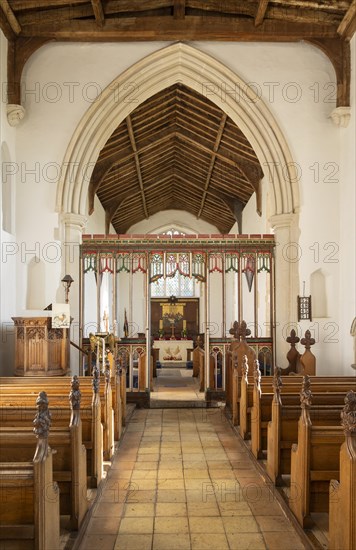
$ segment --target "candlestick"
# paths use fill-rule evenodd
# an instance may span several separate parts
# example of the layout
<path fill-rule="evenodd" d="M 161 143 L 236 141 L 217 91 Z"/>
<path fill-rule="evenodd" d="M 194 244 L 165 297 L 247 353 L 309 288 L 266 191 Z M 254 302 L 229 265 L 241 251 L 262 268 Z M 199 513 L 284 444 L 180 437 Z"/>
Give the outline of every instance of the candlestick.
<path fill-rule="evenodd" d="M 186 320 L 183 320 L 183 329 L 186 329 Z"/>
<path fill-rule="evenodd" d="M 159 322 L 159 328 L 162 329 L 163 327 L 163 322 L 162 318 Z"/>
<path fill-rule="evenodd" d="M 114 320 L 113 330 L 114 336 L 115 338 L 116 336 L 117 322 L 118 321 Z"/>

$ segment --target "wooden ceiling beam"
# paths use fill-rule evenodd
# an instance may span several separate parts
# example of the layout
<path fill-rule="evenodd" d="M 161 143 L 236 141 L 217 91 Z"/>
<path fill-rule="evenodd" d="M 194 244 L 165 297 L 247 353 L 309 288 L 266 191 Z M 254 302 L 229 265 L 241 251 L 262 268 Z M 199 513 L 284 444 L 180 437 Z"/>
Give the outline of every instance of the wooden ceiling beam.
<path fill-rule="evenodd" d="M 200 40 L 233 41 L 260 41 L 275 42 L 284 41 L 291 42 L 316 37 L 324 37 L 333 38 L 337 36 L 336 27 L 318 23 L 312 18 L 313 22 L 306 24 L 289 22 L 284 19 L 278 21 L 267 19 L 260 27 L 255 27 L 253 20 L 245 18 L 219 18 L 211 16 L 187 16 L 183 19 L 176 19 L 162 16 L 142 17 L 118 18 L 106 19 L 105 32 L 97 26 L 94 21 L 87 20 L 57 21 L 50 24 L 41 25 L 40 21 L 36 27 L 35 35 L 41 38 L 73 41 L 74 35 L 76 41 L 108 42 L 113 41 Z M 22 29 L 22 36 L 33 36 L 33 29 L 30 27 Z"/>
<path fill-rule="evenodd" d="M 235 160 L 229 158 L 216 152 L 216 157 L 228 165 L 232 166 L 235 170 L 239 170 L 247 180 L 247 181 L 251 181 L 251 178 L 247 176 L 246 171 L 252 171 L 253 176 L 259 175 L 258 180 L 261 176 L 260 171 L 260 167 L 253 166 L 252 164 L 243 157 Z M 196 142 L 196 140 L 185 134 L 178 131 L 177 138 L 187 142 L 194 145 L 198 148 L 210 154 L 212 150 L 201 144 Z M 236 154 L 236 158 L 240 156 Z"/>
<path fill-rule="evenodd" d="M 186 8 L 185 4 L 186 4 L 185 0 L 174 0 L 173 3 L 173 17 L 176 19 L 184 19 L 185 15 L 185 8 Z"/>
<path fill-rule="evenodd" d="M 8 0 L 1 0 L 0 5 L 1 8 L 11 28 L 15 35 L 19 35 L 21 32 L 21 27 L 10 5 L 9 4 Z"/>
<path fill-rule="evenodd" d="M 220 123 L 218 131 L 213 148 L 212 154 L 204 188 L 201 204 L 198 215 L 198 218 L 200 218 L 203 210 L 206 197 L 215 163 L 216 158 L 216 154 L 220 145 L 220 143 L 224 130 L 227 118 L 227 114 L 223 113 Z"/>
<path fill-rule="evenodd" d="M 324 10 L 341 11 L 347 10 L 349 4 L 347 0 L 323 0 L 322 3 L 318 0 L 292 0 L 291 4 L 295 7 L 307 8 L 309 9 Z M 273 0 L 273 5 L 285 5 L 286 0 Z"/>
<path fill-rule="evenodd" d="M 105 17 L 101 0 L 91 0 L 91 2 L 95 18 L 96 24 L 100 27 L 104 27 Z"/>
<path fill-rule="evenodd" d="M 356 0 L 352 0 L 352 2 L 348 9 L 339 26 L 337 30 L 338 34 L 343 38 L 350 41 L 356 30 Z"/>
<path fill-rule="evenodd" d="M 257 11 L 254 22 L 255 26 L 257 27 L 263 23 L 268 5 L 269 4 L 269 0 L 259 0 Z"/>
<path fill-rule="evenodd" d="M 45 9 L 49 7 L 53 8 L 63 6 L 67 6 L 83 4 L 88 3 L 89 0 L 11 0 L 11 4 L 14 11 L 33 10 Z"/>
<path fill-rule="evenodd" d="M 136 143 L 130 115 L 128 115 L 125 120 L 126 120 L 128 131 L 132 148 L 134 152 L 134 157 L 137 173 L 141 194 L 143 209 L 147 219 L 149 215 L 146 204 L 144 188 L 144 185 L 141 172 L 139 157 L 136 146 Z"/>

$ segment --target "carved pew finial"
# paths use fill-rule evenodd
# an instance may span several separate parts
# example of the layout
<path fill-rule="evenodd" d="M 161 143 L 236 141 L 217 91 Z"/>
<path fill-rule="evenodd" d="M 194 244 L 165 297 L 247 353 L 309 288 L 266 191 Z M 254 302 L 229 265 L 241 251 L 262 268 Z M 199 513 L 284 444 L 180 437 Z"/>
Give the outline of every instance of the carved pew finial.
<path fill-rule="evenodd" d="M 261 390 L 261 384 L 260 386 L 261 380 L 261 374 L 259 361 L 256 359 L 254 362 L 254 373 L 253 371 L 255 387 L 258 389 L 256 390 Z"/>
<path fill-rule="evenodd" d="M 307 374 L 303 377 L 302 388 L 300 394 L 300 398 L 301 408 L 304 409 L 308 409 L 311 407 L 312 403 L 312 399 L 311 384 L 310 378 Z"/>
<path fill-rule="evenodd" d="M 245 341 L 247 336 L 251 335 L 251 330 L 247 328 L 247 324 L 244 320 L 239 324 L 236 320 L 233 324 L 233 326 L 230 330 L 229 333 L 233 335 L 234 339 L 240 341 Z"/>
<path fill-rule="evenodd" d="M 356 392 L 351 390 L 346 394 L 345 401 L 345 405 L 343 410 L 341 414 L 341 424 L 343 427 L 346 435 L 356 434 Z"/>
<path fill-rule="evenodd" d="M 305 346 L 306 350 L 310 350 L 311 346 L 315 344 L 315 339 L 311 337 L 311 333 L 308 329 L 305 333 L 305 337 L 300 340 L 301 344 Z M 288 342 L 288 339 L 287 340 Z"/>
<path fill-rule="evenodd" d="M 297 344 L 300 340 L 298 336 L 296 336 L 296 332 L 293 328 L 290 333 L 290 336 L 287 337 L 286 340 L 289 344 L 290 342 L 291 347 L 295 348 L 296 342 Z"/>
<path fill-rule="evenodd" d="M 305 333 L 305 337 L 301 339 L 301 344 L 305 346 L 305 350 L 303 354 L 300 359 L 300 362 L 303 368 L 303 375 L 310 375 L 314 376 L 316 373 L 316 358 L 310 350 L 311 346 L 315 344 L 315 339 L 311 337 L 311 333 L 308 329 Z"/>
<path fill-rule="evenodd" d="M 71 385 L 71 390 L 69 396 L 70 405 L 72 410 L 79 410 L 80 408 L 81 398 L 80 383 L 79 379 L 77 375 L 72 376 Z"/>
<path fill-rule="evenodd" d="M 248 372 L 249 368 L 248 362 L 248 359 L 246 355 L 244 355 L 243 359 L 242 370 L 242 374 L 247 381 Z"/>
<path fill-rule="evenodd" d="M 99 369 L 96 365 L 93 367 L 92 376 L 92 385 L 94 394 L 98 394 L 99 393 L 100 385 L 100 373 Z"/>
<path fill-rule="evenodd" d="M 41 391 L 38 396 L 36 402 L 37 412 L 33 422 L 34 426 L 33 431 L 38 439 L 35 454 L 33 460 L 35 464 L 39 463 L 46 459 L 50 451 L 48 444 L 49 429 L 51 425 L 51 414 L 48 407 L 48 400 L 46 392 Z"/>
<path fill-rule="evenodd" d="M 277 367 L 274 370 L 272 385 L 274 393 L 274 401 L 280 401 L 280 394 L 283 384 L 281 376 L 281 368 Z"/>
<path fill-rule="evenodd" d="M 105 380 L 106 384 L 110 384 L 111 375 L 111 371 L 110 362 L 108 358 L 106 358 L 105 363 L 105 367 L 104 372 Z"/>
<path fill-rule="evenodd" d="M 36 402 L 37 412 L 35 418 L 33 422 L 34 426 L 33 430 L 35 434 L 38 439 L 48 439 L 49 429 L 51 425 L 51 414 L 48 407 L 48 400 L 46 392 L 41 391 L 38 396 Z"/>

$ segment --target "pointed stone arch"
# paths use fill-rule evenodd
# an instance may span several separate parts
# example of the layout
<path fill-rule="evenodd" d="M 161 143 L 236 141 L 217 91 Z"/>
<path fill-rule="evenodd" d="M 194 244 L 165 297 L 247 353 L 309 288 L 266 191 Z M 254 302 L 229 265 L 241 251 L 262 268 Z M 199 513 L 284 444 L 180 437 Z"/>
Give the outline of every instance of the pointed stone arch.
<path fill-rule="evenodd" d="M 80 122 L 66 151 L 57 191 L 57 211 L 63 214 L 87 215 L 87 197 L 90 178 L 101 149 L 117 126 L 139 105 L 153 95 L 171 85 L 179 82 L 206 96 L 229 116 L 240 128 L 252 145 L 273 191 L 271 209 L 271 215 L 298 213 L 299 209 L 299 199 L 298 178 L 293 160 L 285 139 L 275 119 L 265 104 L 241 78 L 223 64 L 204 52 L 183 43 L 176 43 L 149 55 L 135 64 L 115 79 L 103 92 L 100 97 L 87 111 Z"/>

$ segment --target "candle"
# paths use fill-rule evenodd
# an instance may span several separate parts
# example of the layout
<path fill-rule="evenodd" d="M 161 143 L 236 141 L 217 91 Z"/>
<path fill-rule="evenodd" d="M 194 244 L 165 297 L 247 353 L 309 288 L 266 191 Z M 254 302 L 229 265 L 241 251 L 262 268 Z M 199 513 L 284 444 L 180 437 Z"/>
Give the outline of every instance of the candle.
<path fill-rule="evenodd" d="M 102 353 L 102 369 L 104 373 L 105 363 L 105 340 L 106 339 L 102 338 L 102 344 L 103 348 Z"/>
<path fill-rule="evenodd" d="M 163 322 L 162 318 L 159 322 L 159 328 L 162 329 L 163 327 Z"/>
<path fill-rule="evenodd" d="M 115 338 L 116 336 L 117 322 L 118 321 L 114 320 L 113 330 L 114 336 Z"/>
<path fill-rule="evenodd" d="M 183 329 L 186 329 L 186 320 L 183 320 Z"/>

